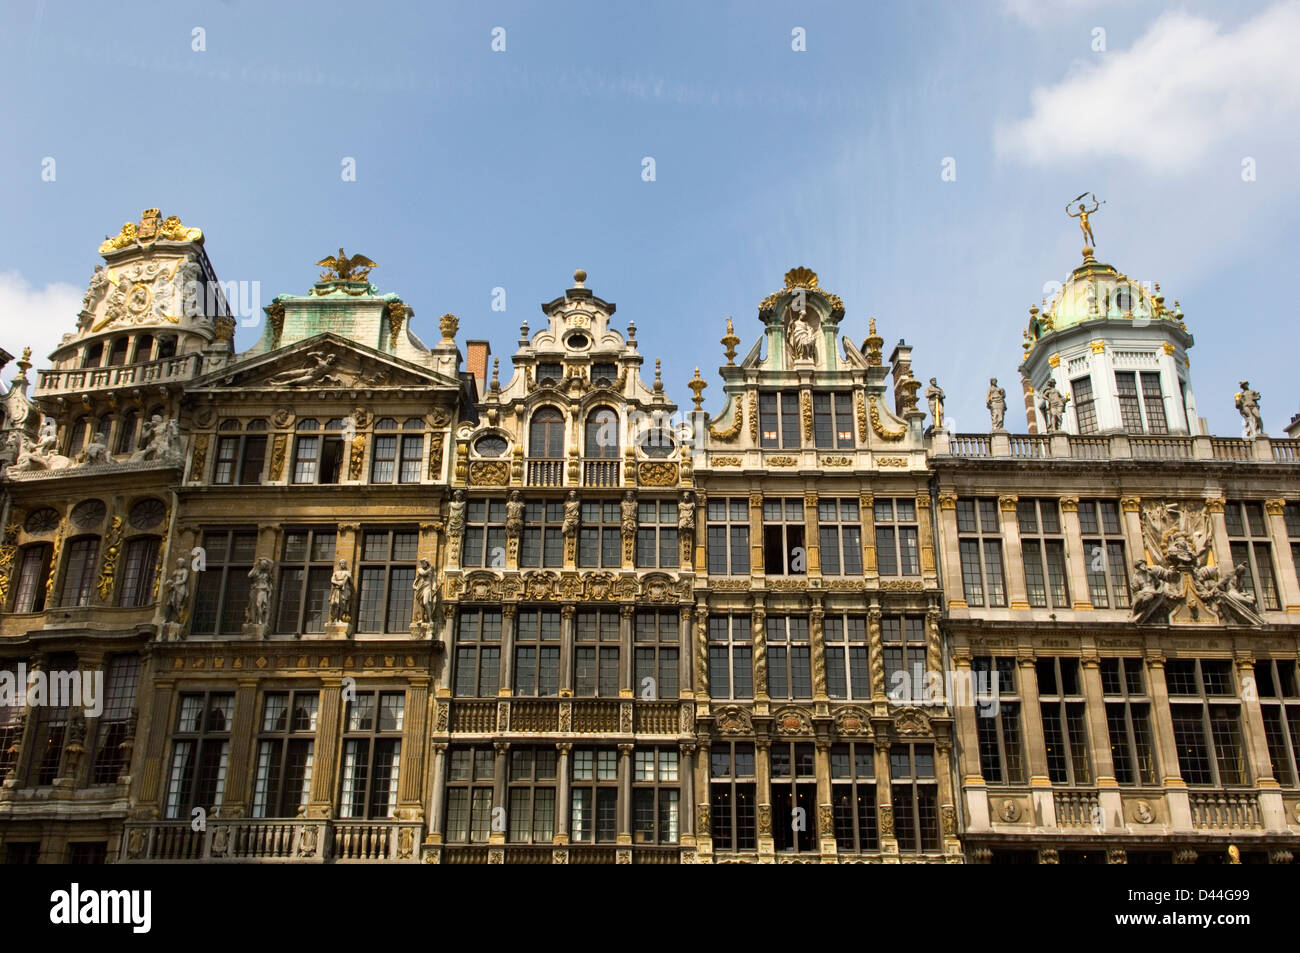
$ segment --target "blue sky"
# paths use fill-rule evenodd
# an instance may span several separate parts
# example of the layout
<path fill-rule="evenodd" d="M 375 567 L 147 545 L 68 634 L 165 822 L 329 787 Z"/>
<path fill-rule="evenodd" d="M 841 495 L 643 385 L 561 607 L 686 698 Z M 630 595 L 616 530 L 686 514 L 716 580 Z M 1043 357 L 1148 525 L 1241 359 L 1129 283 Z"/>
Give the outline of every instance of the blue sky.
<path fill-rule="evenodd" d="M 648 369 L 663 356 L 667 389 L 684 406 L 695 364 L 711 384 L 705 407 L 719 412 L 723 323 L 732 315 L 745 352 L 758 334 L 757 304 L 793 265 L 811 266 L 846 303 L 845 333 L 860 342 L 873 315 L 887 343 L 912 342 L 917 376 L 940 378 L 957 429 L 987 430 L 983 395 L 990 375 L 1014 388 L 1027 309 L 1079 262 L 1080 234 L 1062 205 L 1085 189 L 1108 201 L 1094 220 L 1098 257 L 1180 301 L 1195 339 L 1191 368 L 1200 411 L 1217 434 L 1240 431 L 1231 396 L 1244 376 L 1263 394 L 1266 428 L 1276 435 L 1300 406 L 1294 343 L 1300 140 L 1300 2 L 1154 4 L 1067 0 L 931 3 L 391 4 L 241 3 L 7 4 L 0 56 L 4 132 L 0 147 L 0 347 L 49 349 L 74 320 L 101 239 L 151 206 L 205 229 L 208 253 L 223 281 L 260 281 L 263 305 L 277 293 L 305 293 L 319 270 L 311 263 L 343 246 L 380 262 L 371 279 L 415 307 L 415 330 L 429 344 L 444 311 L 461 316 L 460 338 L 487 338 L 505 364 L 523 319 L 539 327 L 539 303 L 561 294 L 581 266 L 594 293 L 619 304 L 616 327 L 634 318 Z M 506 312 L 491 311 L 492 288 L 506 288 Z M 343 157 L 356 159 L 356 182 L 341 180 Z M 250 347 L 260 330 L 241 327 L 236 346 Z M 656 181 L 642 181 L 642 159 L 654 157 Z M 56 181 L 41 181 L 44 158 L 55 159 Z M 490 49 L 496 26 L 505 28 L 506 51 Z M 940 178 L 945 157 L 955 159 L 956 181 Z M 806 51 L 791 50 L 795 27 L 805 31 Z M 192 50 L 194 28 L 204 29 L 206 50 Z"/>

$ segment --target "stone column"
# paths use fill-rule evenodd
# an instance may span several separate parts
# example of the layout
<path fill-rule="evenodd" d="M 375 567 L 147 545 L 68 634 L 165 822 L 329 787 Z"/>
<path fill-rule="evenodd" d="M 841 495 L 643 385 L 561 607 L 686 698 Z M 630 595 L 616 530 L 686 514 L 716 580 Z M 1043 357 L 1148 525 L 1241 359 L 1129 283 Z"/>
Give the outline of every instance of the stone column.
<path fill-rule="evenodd" d="M 766 611 L 764 603 L 759 600 L 751 611 L 751 630 L 755 707 L 756 712 L 766 713 L 769 705 L 766 629 L 765 630 Z"/>
<path fill-rule="evenodd" d="M 871 605 L 868 610 L 869 670 L 872 702 L 878 709 L 888 703 L 885 679 L 883 655 L 882 622 L 883 613 L 878 605 Z"/>
<path fill-rule="evenodd" d="M 679 834 L 682 847 L 689 847 L 695 845 L 695 762 L 696 744 L 692 741 L 679 744 L 679 763 L 680 767 L 679 784 Z"/>
<path fill-rule="evenodd" d="M 1205 499 L 1206 511 L 1209 515 L 1212 530 L 1213 548 L 1216 564 L 1226 569 L 1232 565 L 1230 541 L 1226 526 L 1225 514 L 1226 500 L 1221 496 L 1210 496 Z"/>
<path fill-rule="evenodd" d="M 574 688 L 573 677 L 573 668 L 576 607 L 570 604 L 561 607 L 562 621 L 560 656 L 560 697 L 572 697 Z"/>
<path fill-rule="evenodd" d="M 508 827 L 507 786 L 508 754 L 511 744 L 503 741 L 493 741 L 494 756 L 493 804 L 502 808 L 506 813 Z M 489 844 L 505 844 L 507 835 L 507 830 L 497 831 L 494 824 L 489 840 Z M 562 778 L 559 783 L 564 783 Z"/>
<path fill-rule="evenodd" d="M 696 764 L 694 775 L 695 795 L 696 843 L 705 862 L 711 862 L 712 852 L 710 781 L 710 739 L 708 733 L 703 731 L 697 735 L 695 748 Z"/>
<path fill-rule="evenodd" d="M 234 709 L 229 742 L 229 755 L 222 802 L 217 812 L 222 818 L 247 816 L 248 806 L 243 799 L 250 788 L 248 781 L 254 744 L 260 721 L 257 709 L 257 693 L 258 681 L 254 678 L 242 678 L 238 682 L 234 700 Z"/>
<path fill-rule="evenodd" d="M 749 515 L 750 519 L 750 574 L 752 578 L 758 578 L 764 576 L 763 555 L 763 518 L 762 514 L 763 496 L 762 492 L 752 492 L 749 497 L 750 503 Z"/>
<path fill-rule="evenodd" d="M 634 745 L 629 743 L 618 744 L 619 759 L 618 770 L 617 845 L 630 847 L 632 843 L 632 775 L 631 764 Z"/>
<path fill-rule="evenodd" d="M 696 696 L 693 677 L 694 669 L 693 663 L 694 655 L 691 620 L 693 613 L 693 605 L 683 603 L 679 608 L 679 699 L 692 699 Z"/>
<path fill-rule="evenodd" d="M 334 799 L 336 790 L 341 747 L 340 734 L 343 723 L 342 678 L 334 676 L 322 676 L 321 683 L 317 723 L 318 727 L 313 760 L 314 765 L 307 816 L 319 818 L 332 816 Z"/>
<path fill-rule="evenodd" d="M 443 841 L 442 829 L 445 823 L 444 817 L 446 797 L 445 790 L 447 769 L 448 745 L 444 742 L 437 742 L 431 745 L 432 758 L 429 773 L 429 796 L 425 799 L 428 806 L 428 819 L 424 844 L 429 845 L 440 845 Z"/>
<path fill-rule="evenodd" d="M 502 604 L 502 625 L 500 649 L 501 653 L 499 675 L 498 697 L 512 697 L 513 691 L 514 651 L 516 635 L 517 604 Z M 452 657 L 450 651 L 447 657 Z"/>
<path fill-rule="evenodd" d="M 1141 529 L 1140 507 L 1141 503 L 1141 497 L 1130 495 L 1121 496 L 1120 501 L 1127 554 L 1130 565 L 1135 562 L 1146 558 L 1144 541 Z M 1126 576 L 1129 568 L 1126 567 Z"/>
<path fill-rule="evenodd" d="M 882 722 L 877 721 L 876 743 L 874 747 L 876 786 L 876 794 L 880 848 L 885 863 L 899 863 L 899 853 L 896 834 L 892 798 L 892 779 L 890 761 L 890 743 L 882 728 Z"/>
<path fill-rule="evenodd" d="M 1017 514 L 1018 497 L 1014 495 L 1000 495 L 999 500 L 1002 534 L 1004 541 L 1004 554 L 1006 561 L 1006 582 L 1009 604 L 1012 610 L 1028 610 L 1030 607 L 1028 602 Z"/>
<path fill-rule="evenodd" d="M 1078 513 L 1078 497 L 1067 496 L 1060 499 L 1060 506 L 1067 561 L 1068 584 L 1073 609 L 1079 611 L 1090 611 L 1094 608 L 1091 603 L 1087 577 L 1087 566 L 1095 554 L 1085 552 Z"/>
<path fill-rule="evenodd" d="M 960 756 L 958 767 L 969 820 L 969 831 L 989 830 L 988 795 L 980 764 L 977 719 L 979 715 L 977 692 L 972 670 L 972 658 L 968 647 L 960 646 L 953 649 L 953 663 L 956 673 L 954 685 L 960 690 L 952 700 Z"/>
<path fill-rule="evenodd" d="M 402 759 L 400 767 L 396 816 L 404 818 L 423 817 L 423 786 L 425 779 L 425 752 L 428 745 L 430 679 L 424 675 L 409 678 L 405 697 L 404 726 L 402 744 Z"/>
<path fill-rule="evenodd" d="M 1300 613 L 1300 581 L 1297 577 L 1298 568 L 1295 563 L 1284 517 L 1286 500 L 1281 498 L 1265 499 L 1265 506 L 1268 517 L 1278 573 L 1278 586 L 1284 610 L 1290 614 Z"/>
<path fill-rule="evenodd" d="M 1037 815 L 1042 818 L 1042 827 L 1056 828 L 1054 797 L 1046 759 L 1045 742 L 1036 672 L 1036 660 L 1032 653 L 1025 652 L 1017 656 L 1025 734 L 1026 758 L 1029 768 L 1031 795 Z"/>
<path fill-rule="evenodd" d="M 964 596 L 960 560 L 956 514 L 957 493 L 944 490 L 938 494 L 939 510 L 939 531 L 945 588 L 947 592 L 947 608 L 952 609 L 968 609 Z"/>
<path fill-rule="evenodd" d="M 833 810 L 833 794 L 830 773 L 830 740 L 818 738 L 816 742 L 815 757 L 815 768 L 817 788 L 817 827 L 819 850 L 823 858 L 835 857 L 837 853 L 837 844 L 834 831 Z"/>
<path fill-rule="evenodd" d="M 863 553 L 864 577 L 870 587 L 878 578 L 878 567 L 875 540 L 874 507 L 874 496 L 870 494 L 861 494 L 859 500 L 861 527 L 861 538 Z"/>
<path fill-rule="evenodd" d="M 819 712 L 829 714 L 829 703 L 825 651 L 824 624 L 825 612 L 818 597 L 814 602 L 810 614 L 810 649 L 813 698 Z"/>
<path fill-rule="evenodd" d="M 1085 651 L 1081 659 L 1083 688 L 1086 699 L 1086 714 L 1091 756 L 1094 768 L 1095 782 L 1099 792 L 1099 804 L 1103 829 L 1109 832 L 1124 832 L 1121 796 L 1114 770 L 1100 669 L 1100 660 L 1094 649 Z"/>
<path fill-rule="evenodd" d="M 695 661 L 695 695 L 697 702 L 708 703 L 710 694 L 709 677 L 709 667 L 708 625 L 709 611 L 707 606 L 701 605 L 694 609 L 695 616 L 694 635 L 692 647 Z"/>
<path fill-rule="evenodd" d="M 1191 814 L 1186 782 L 1181 777 L 1164 669 L 1165 655 L 1154 651 L 1145 658 L 1156 745 L 1171 828 L 1177 830 L 1191 830 Z"/>
<path fill-rule="evenodd" d="M 954 795 L 952 779 L 956 769 L 954 762 L 954 746 L 950 738 L 935 738 L 936 762 L 935 767 L 938 790 L 943 850 L 949 863 L 961 863 L 961 845 L 958 836 L 957 818 L 959 806 Z"/>
<path fill-rule="evenodd" d="M 631 604 L 626 604 L 619 607 L 620 621 L 619 633 L 620 637 L 619 693 L 620 698 L 640 698 L 643 687 L 634 683 L 634 657 L 633 616 L 636 608 Z M 657 683 L 654 687 L 654 697 L 659 700 L 661 693 Z"/>
<path fill-rule="evenodd" d="M 570 777 L 570 759 L 572 743 L 557 743 L 557 822 L 554 843 L 558 845 L 568 845 L 570 841 L 569 821 Z"/>
<path fill-rule="evenodd" d="M 699 575 L 703 576 L 707 574 L 708 566 L 707 555 L 708 519 L 708 503 L 707 494 L 701 491 L 696 491 L 696 519 L 697 527 L 695 535 L 694 564 L 694 571 Z M 682 565 L 682 571 L 689 571 L 693 568 L 689 565 Z"/>
<path fill-rule="evenodd" d="M 806 569 L 808 576 L 821 575 L 819 525 L 818 496 L 816 492 L 808 491 L 804 496 L 805 530 L 805 545 L 807 557 Z"/>
<path fill-rule="evenodd" d="M 920 553 L 921 569 L 925 586 L 929 588 L 936 585 L 938 581 L 934 545 L 934 533 L 931 521 L 930 497 L 928 492 L 918 492 L 915 497 Z"/>
<path fill-rule="evenodd" d="M 1266 830 L 1284 832 L 1288 830 L 1288 819 L 1285 811 L 1280 784 L 1273 774 L 1258 691 L 1241 691 L 1242 717 L 1245 743 L 1254 772 L 1254 779 L 1257 789 L 1263 826 Z M 1246 656 L 1238 656 L 1236 660 L 1240 685 L 1254 684 L 1256 659 Z"/>
<path fill-rule="evenodd" d="M 755 797 L 757 832 L 757 849 L 760 863 L 774 863 L 774 845 L 770 769 L 770 740 L 760 737 L 755 739 Z"/>

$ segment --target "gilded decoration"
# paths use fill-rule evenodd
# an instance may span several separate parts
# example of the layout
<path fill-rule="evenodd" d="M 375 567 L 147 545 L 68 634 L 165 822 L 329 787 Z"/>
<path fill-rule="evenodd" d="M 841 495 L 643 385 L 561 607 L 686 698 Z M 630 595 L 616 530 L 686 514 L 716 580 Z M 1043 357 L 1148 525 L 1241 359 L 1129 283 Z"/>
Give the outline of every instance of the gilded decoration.
<path fill-rule="evenodd" d="M 735 406 L 734 418 L 731 425 L 723 429 L 710 425 L 709 432 L 711 437 L 723 442 L 729 442 L 737 437 L 743 424 L 743 412 L 741 403 L 738 399 Z"/>
<path fill-rule="evenodd" d="M 270 465 L 269 480 L 273 482 L 281 479 L 283 472 L 286 454 L 287 438 L 285 434 L 276 434 L 274 437 Z"/>
<path fill-rule="evenodd" d="M 319 278 L 323 282 L 360 282 L 367 281 L 369 273 L 377 264 L 362 254 L 345 255 L 344 249 L 340 247 L 337 255 L 324 258 L 314 264 L 326 269 Z"/>
<path fill-rule="evenodd" d="M 362 434 L 358 434 L 351 440 L 349 468 L 349 479 L 356 480 L 361 479 L 366 446 L 366 437 Z"/>
<path fill-rule="evenodd" d="M 440 477 L 443 465 L 444 435 L 440 433 L 431 434 L 431 441 L 428 468 L 428 475 L 430 480 L 436 480 Z"/>
<path fill-rule="evenodd" d="M 855 405 L 859 442 L 866 444 L 868 437 L 868 421 L 863 391 L 855 391 Z"/>
<path fill-rule="evenodd" d="M 193 482 L 202 481 L 209 444 L 209 434 L 202 433 L 195 436 L 190 480 Z"/>
<path fill-rule="evenodd" d="M 655 462 L 644 462 L 639 465 L 638 476 L 638 483 L 643 486 L 654 487 L 662 487 L 675 486 L 678 481 L 678 467 L 677 463 Z"/>
<path fill-rule="evenodd" d="M 904 468 L 908 466 L 908 457 L 889 456 L 887 457 L 880 457 L 876 459 L 877 465 L 881 467 Z"/>
<path fill-rule="evenodd" d="M 894 732 L 901 737 L 907 737 L 930 736 L 932 732 L 929 717 L 922 709 L 912 706 L 906 706 L 894 715 Z"/>
<path fill-rule="evenodd" d="M 852 458 L 845 455 L 839 455 L 837 456 L 823 456 L 821 459 L 822 464 L 826 466 L 847 466 L 851 464 Z"/>
<path fill-rule="evenodd" d="M 891 441 L 901 439 L 906 432 L 906 427 L 901 427 L 896 430 L 888 430 L 883 426 L 880 413 L 875 395 L 869 397 L 870 409 L 869 416 L 872 429 L 881 439 Z"/>
<path fill-rule="evenodd" d="M 752 442 L 757 442 L 759 429 L 758 408 L 758 398 L 756 392 L 750 391 L 748 399 L 748 418 L 750 438 Z"/>
<path fill-rule="evenodd" d="M 811 393 L 806 390 L 800 391 L 800 404 L 805 441 L 811 443 L 814 439 L 813 429 L 814 425 L 813 420 L 813 410 Z"/>
<path fill-rule="evenodd" d="M 771 466 L 780 467 L 794 467 L 798 462 L 796 457 L 785 455 L 779 455 L 767 458 L 766 462 Z"/>
<path fill-rule="evenodd" d="M 104 538 L 104 553 L 101 570 L 96 586 L 102 601 L 108 602 L 112 593 L 117 560 L 119 555 L 122 537 L 123 521 L 120 516 L 116 515 L 112 518 L 109 529 Z"/>
<path fill-rule="evenodd" d="M 711 460 L 714 466 L 741 466 L 744 460 L 738 456 L 714 456 Z"/>
<path fill-rule="evenodd" d="M 148 245 L 160 239 L 175 242 L 197 242 L 203 240 L 203 232 L 197 228 L 185 227 L 177 216 L 170 216 L 163 220 L 158 209 L 145 209 L 138 224 L 124 223 L 118 235 L 105 240 L 98 249 L 101 255 L 135 244 Z"/>
<path fill-rule="evenodd" d="M 729 705 L 716 710 L 715 718 L 718 732 L 724 735 L 748 735 L 753 733 L 753 727 L 750 715 L 746 708 L 735 705 Z"/>
<path fill-rule="evenodd" d="M 495 460 L 493 461 L 475 461 L 470 465 L 469 474 L 469 481 L 471 485 L 480 486 L 507 486 L 509 481 L 509 465 L 506 461 Z"/>
<path fill-rule="evenodd" d="M 17 550 L 17 539 L 21 527 L 18 522 L 11 522 L 5 529 L 3 543 L 0 543 L 0 605 L 7 605 L 9 588 L 13 565 Z"/>

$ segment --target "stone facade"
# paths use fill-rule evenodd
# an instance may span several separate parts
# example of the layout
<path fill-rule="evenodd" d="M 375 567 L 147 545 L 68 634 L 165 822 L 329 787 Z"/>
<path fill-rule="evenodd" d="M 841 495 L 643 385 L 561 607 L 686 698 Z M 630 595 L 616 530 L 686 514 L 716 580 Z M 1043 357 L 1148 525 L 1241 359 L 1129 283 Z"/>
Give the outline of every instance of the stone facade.
<path fill-rule="evenodd" d="M 232 321 L 220 295 L 186 296 L 184 282 L 216 284 L 199 232 L 152 210 L 106 243 L 79 322 L 31 388 L 27 355 L 5 399 L 0 690 L 34 671 L 105 673 L 99 710 L 0 696 L 0 853 L 6 860 L 513 863 L 880 863 L 1210 861 L 1228 857 L 1287 863 L 1300 839 L 1300 719 L 1295 614 L 1300 612 L 1300 450 L 1291 439 L 1209 437 L 1194 426 L 1181 311 L 1133 329 L 1122 298 L 1063 300 L 1026 332 L 1025 386 L 1031 433 L 952 433 L 920 409 L 910 347 L 900 342 L 886 360 L 874 319 L 860 347 L 841 332 L 845 305 L 801 267 L 759 305 L 757 337 L 737 362 L 741 337 L 727 322 L 720 414 L 708 416 L 697 369 L 691 410 L 679 411 L 637 348 L 635 325 L 613 328 L 614 305 L 594 295 L 580 270 L 535 331 L 523 325 L 506 381 L 481 340 L 462 361 L 456 317 L 444 314 L 432 348 L 412 334 L 412 308 L 371 284 L 363 256 L 338 256 L 306 295 L 275 298 L 259 343 L 236 355 Z M 1092 428 L 1035 400 L 1048 378 L 1065 394 L 1086 363 L 1095 389 L 1116 400 Z M 1079 333 L 1135 366 L 1142 412 L 1125 416 L 1126 380 L 1072 348 Z M 1182 391 L 1161 429 L 1150 389 L 1175 381 Z M 1086 259 L 1074 281 L 1121 281 Z M 155 304 L 172 291 L 192 308 Z"/>

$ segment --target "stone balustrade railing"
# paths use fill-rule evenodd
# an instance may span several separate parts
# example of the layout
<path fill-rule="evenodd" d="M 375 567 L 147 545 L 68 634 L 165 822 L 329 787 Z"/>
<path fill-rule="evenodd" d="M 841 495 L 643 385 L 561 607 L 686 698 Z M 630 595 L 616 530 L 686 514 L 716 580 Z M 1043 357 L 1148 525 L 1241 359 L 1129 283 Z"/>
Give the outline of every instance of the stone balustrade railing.
<path fill-rule="evenodd" d="M 929 438 L 930 455 L 972 458 L 1037 459 L 1179 461 L 1207 460 L 1212 461 L 1300 463 L 1300 440 L 1262 436 L 1254 439 L 1231 437 L 1121 434 L 1078 436 L 1061 433 L 1046 435 L 1024 435 L 1001 432 L 982 434 L 935 432 Z"/>

